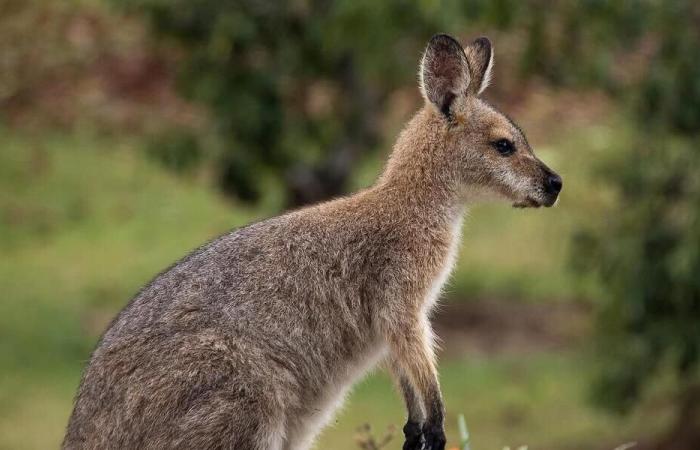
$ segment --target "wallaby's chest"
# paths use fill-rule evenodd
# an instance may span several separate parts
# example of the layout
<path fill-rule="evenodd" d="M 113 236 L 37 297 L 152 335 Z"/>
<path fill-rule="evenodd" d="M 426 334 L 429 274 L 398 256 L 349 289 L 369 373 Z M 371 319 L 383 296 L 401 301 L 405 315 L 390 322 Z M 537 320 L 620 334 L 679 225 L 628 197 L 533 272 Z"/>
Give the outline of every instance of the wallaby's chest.
<path fill-rule="evenodd" d="M 452 272 L 456 263 L 461 239 L 462 215 L 454 220 L 449 231 L 448 240 L 445 246 L 441 250 L 437 258 L 437 267 L 430 281 L 430 287 L 425 298 L 423 309 L 427 314 L 432 309 L 437 301 L 444 286 Z"/>

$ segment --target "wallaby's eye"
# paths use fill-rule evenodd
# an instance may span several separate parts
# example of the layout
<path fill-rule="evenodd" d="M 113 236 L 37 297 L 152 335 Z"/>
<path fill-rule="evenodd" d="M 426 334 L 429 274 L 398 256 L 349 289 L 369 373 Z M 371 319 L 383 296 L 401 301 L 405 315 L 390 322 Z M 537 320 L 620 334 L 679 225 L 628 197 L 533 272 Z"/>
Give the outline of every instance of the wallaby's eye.
<path fill-rule="evenodd" d="M 515 147 L 512 141 L 505 139 L 500 139 L 491 143 L 501 155 L 508 156 L 515 152 Z"/>

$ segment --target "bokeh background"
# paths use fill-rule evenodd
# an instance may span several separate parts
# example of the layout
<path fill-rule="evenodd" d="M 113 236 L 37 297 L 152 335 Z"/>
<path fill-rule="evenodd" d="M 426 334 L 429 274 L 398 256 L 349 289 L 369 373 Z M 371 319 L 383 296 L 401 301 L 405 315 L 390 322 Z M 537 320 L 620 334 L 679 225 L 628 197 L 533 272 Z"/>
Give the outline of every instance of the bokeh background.
<path fill-rule="evenodd" d="M 457 444 L 457 416 L 463 413 L 471 431 L 473 450 L 528 445 L 530 449 L 611 449 L 630 441 L 645 449 L 688 450 L 700 448 L 700 127 L 700 3 L 694 1 L 386 0 L 0 0 L 0 449 L 45 449 L 59 446 L 83 365 L 109 320 L 147 280 L 195 246 L 234 227 L 369 185 L 376 177 L 399 129 L 422 103 L 416 85 L 417 62 L 426 40 L 438 30 L 457 35 L 464 43 L 480 35 L 490 36 L 496 51 L 495 78 L 485 96 L 520 123 L 540 157 L 563 176 L 566 185 L 557 209 L 515 211 L 504 204 L 474 207 L 465 225 L 461 259 L 434 322 L 443 342 L 440 361 L 450 443 Z M 381 369 L 356 388 L 335 423 L 321 435 L 317 449 L 354 449 L 356 428 L 368 422 L 378 437 L 404 420 L 401 401 Z M 386 448 L 400 448 L 396 438 Z"/>

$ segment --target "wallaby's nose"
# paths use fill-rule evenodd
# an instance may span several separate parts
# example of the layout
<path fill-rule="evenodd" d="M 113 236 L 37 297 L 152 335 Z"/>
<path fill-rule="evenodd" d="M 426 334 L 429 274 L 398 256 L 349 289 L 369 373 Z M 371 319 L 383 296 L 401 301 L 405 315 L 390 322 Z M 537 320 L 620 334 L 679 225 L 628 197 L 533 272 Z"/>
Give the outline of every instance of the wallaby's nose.
<path fill-rule="evenodd" d="M 547 194 L 557 194 L 561 191 L 563 184 L 562 178 L 558 175 L 553 173 L 548 175 L 546 180 L 545 187 Z"/>

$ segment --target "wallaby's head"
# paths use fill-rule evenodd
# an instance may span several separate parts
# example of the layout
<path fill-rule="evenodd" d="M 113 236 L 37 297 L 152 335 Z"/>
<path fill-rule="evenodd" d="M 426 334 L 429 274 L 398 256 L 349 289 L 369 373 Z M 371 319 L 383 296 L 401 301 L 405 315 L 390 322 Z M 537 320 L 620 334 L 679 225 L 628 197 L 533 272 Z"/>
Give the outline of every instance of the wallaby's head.
<path fill-rule="evenodd" d="M 428 44 L 422 59 L 420 69 L 420 87 L 428 108 L 432 108 L 434 113 L 445 126 L 440 126 L 445 156 L 451 160 L 460 183 L 468 194 L 474 197 L 492 194 L 511 201 L 515 207 L 553 206 L 562 187 L 562 179 L 535 156 L 520 128 L 507 117 L 479 97 L 489 83 L 494 63 L 493 50 L 490 41 L 485 38 L 478 38 L 464 49 L 454 38 L 441 34 L 433 37 Z"/>

